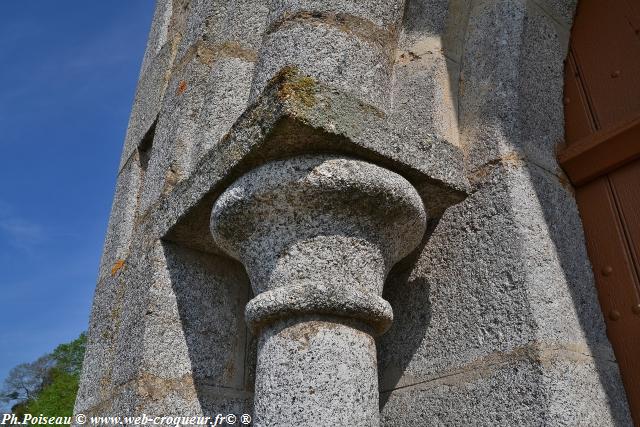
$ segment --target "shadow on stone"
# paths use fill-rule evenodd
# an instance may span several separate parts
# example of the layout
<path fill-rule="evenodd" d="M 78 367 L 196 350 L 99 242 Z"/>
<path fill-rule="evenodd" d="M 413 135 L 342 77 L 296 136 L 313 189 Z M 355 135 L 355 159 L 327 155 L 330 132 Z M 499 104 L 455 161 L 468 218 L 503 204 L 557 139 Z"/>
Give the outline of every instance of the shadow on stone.
<path fill-rule="evenodd" d="M 378 367 L 380 398 L 380 407 L 383 408 L 389 397 L 389 391 L 396 389 L 413 355 L 419 348 L 425 336 L 425 332 L 431 321 L 431 307 L 429 282 L 420 276 L 413 278 L 411 273 L 418 257 L 422 252 L 429 237 L 425 237 L 419 247 L 410 255 L 395 266 L 390 272 L 385 283 L 382 297 L 389 302 L 393 308 L 394 320 L 390 330 L 377 339 Z M 430 236 L 437 222 L 433 221 L 428 224 L 426 236 Z"/>
<path fill-rule="evenodd" d="M 626 426 L 629 422 L 629 412 L 616 361 L 606 334 L 606 329 L 597 296 L 597 291 L 584 240 L 584 233 L 576 203 L 568 183 L 534 166 L 529 169 L 530 181 L 538 199 L 548 230 L 548 235 L 553 245 L 553 250 L 562 272 L 577 319 L 592 358 L 592 362 L 597 372 L 602 388 L 606 394 L 607 402 L 617 425 Z"/>
<path fill-rule="evenodd" d="M 204 415 L 214 416 L 219 413 L 232 413 L 236 414 L 251 413 L 252 399 L 252 363 L 255 364 L 255 350 L 252 351 L 251 337 L 245 326 L 243 311 L 250 295 L 249 281 L 242 265 L 233 260 L 164 242 L 163 246 L 172 287 L 176 300 L 176 304 L 191 366 L 190 374 L 194 384 L 198 402 L 194 402 Z"/>

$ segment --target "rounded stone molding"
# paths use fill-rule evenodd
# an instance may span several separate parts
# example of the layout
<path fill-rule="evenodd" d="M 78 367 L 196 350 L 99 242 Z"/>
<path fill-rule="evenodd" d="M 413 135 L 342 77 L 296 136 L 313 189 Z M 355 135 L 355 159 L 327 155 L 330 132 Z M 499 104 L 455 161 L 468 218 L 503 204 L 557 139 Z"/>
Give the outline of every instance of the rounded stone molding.
<path fill-rule="evenodd" d="M 413 186 L 403 177 L 384 168 L 360 160 L 329 155 L 311 155 L 270 162 L 247 173 L 230 186 L 216 201 L 211 218 L 211 229 L 214 239 L 221 249 L 245 265 L 256 297 L 247 307 L 247 319 L 254 330 L 267 320 L 295 314 L 333 314 L 356 318 L 371 324 L 376 332 L 383 332 L 391 324 L 392 308 L 380 297 L 384 280 L 390 268 L 419 244 L 425 231 L 426 215 L 422 200 Z"/>
<path fill-rule="evenodd" d="M 310 314 L 331 315 L 338 315 L 366 323 L 376 335 L 384 333 L 391 325 L 393 318 L 393 312 L 389 303 L 381 297 L 354 287 L 334 287 L 322 285 L 292 285 L 278 288 L 258 295 L 247 304 L 245 311 L 245 320 L 253 333 L 258 333 L 263 327 L 283 318 L 297 317 Z"/>

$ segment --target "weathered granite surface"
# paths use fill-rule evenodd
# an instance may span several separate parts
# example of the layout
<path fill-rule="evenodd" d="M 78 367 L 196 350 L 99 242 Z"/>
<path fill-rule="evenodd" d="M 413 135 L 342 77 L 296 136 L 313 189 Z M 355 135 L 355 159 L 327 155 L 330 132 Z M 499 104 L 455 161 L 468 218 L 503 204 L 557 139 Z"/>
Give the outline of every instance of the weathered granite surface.
<path fill-rule="evenodd" d="M 567 419 L 566 425 L 592 425 L 589 420 L 599 420 L 594 425 L 628 425 L 629 415 L 625 404 L 607 404 L 624 398 L 614 357 L 607 339 L 586 254 L 575 202 L 570 192 L 552 175 L 538 167 L 521 163 L 495 166 L 477 185 L 476 191 L 463 202 L 447 211 L 414 261 L 391 272 L 383 295 L 394 308 L 394 322 L 390 330 L 379 339 L 378 355 L 382 400 L 383 421 L 399 414 L 393 396 L 407 396 L 422 411 L 414 419 L 408 415 L 400 425 L 418 421 L 446 425 L 463 425 L 464 416 L 471 424 L 492 425 L 499 415 L 505 424 L 550 425 L 553 419 Z M 431 402 L 446 398 L 449 406 L 458 398 L 452 388 L 463 394 L 465 401 L 479 402 L 472 406 L 461 406 L 457 414 Z M 527 365 L 526 380 L 508 375 L 513 363 Z M 557 393 L 568 393 L 578 401 L 573 405 L 559 405 Z M 599 417 L 594 417 L 588 410 L 591 396 L 597 396 Z M 487 399 L 487 387 L 500 389 L 499 400 Z M 562 383 L 554 383 L 558 363 L 564 367 Z M 495 412 L 508 400 L 508 410 Z M 574 365 L 576 370 L 567 373 L 567 367 Z M 536 406 L 523 413 L 534 401 Z M 515 418 L 506 418 L 511 411 Z"/>
<path fill-rule="evenodd" d="M 216 244 L 229 255 L 242 262 L 247 270 L 255 296 L 246 306 L 245 315 L 249 327 L 259 335 L 255 391 L 254 422 L 260 426 L 311 425 L 332 423 L 337 419 L 346 424 L 373 425 L 378 424 L 378 396 L 376 355 L 374 336 L 385 331 L 392 321 L 392 312 L 387 302 L 380 297 L 385 278 L 390 268 L 419 244 L 426 229 L 426 215 L 420 195 L 408 181 L 396 173 L 363 161 L 331 155 L 298 156 L 267 163 L 242 176 L 217 199 L 211 217 L 211 229 Z"/>
<path fill-rule="evenodd" d="M 243 310 L 249 296 L 248 280 L 240 264 L 163 242 L 144 253 L 132 253 L 122 267 L 98 286 L 94 303 L 85 371 L 76 407 L 76 412 L 121 415 L 143 413 L 161 415 L 173 414 L 194 415 L 218 413 L 228 405 L 238 409 L 237 414 L 250 413 L 252 392 L 245 380 L 248 369 L 248 333 L 244 325 Z"/>
<path fill-rule="evenodd" d="M 572 190 L 555 160 L 555 147 L 563 139 L 562 71 L 576 0 L 272 0 L 158 0 L 125 141 L 90 323 L 88 347 L 75 412 L 106 415 L 152 414 L 187 415 L 252 412 L 255 387 L 257 411 L 315 426 L 309 419 L 340 412 L 351 425 L 514 425 L 630 425 L 629 414 L 616 363 L 604 330 Z M 212 207 L 238 180 L 276 164 L 273 177 L 288 170 L 281 160 L 320 154 L 360 162 L 403 178 L 423 202 L 430 224 L 419 248 L 385 275 L 392 264 L 371 244 L 357 245 L 352 238 L 310 238 L 295 255 L 299 262 L 278 264 L 278 257 L 262 253 L 244 267 L 224 252 L 240 257 L 234 247 L 217 245 L 209 231 Z M 343 224 L 366 224 L 366 214 L 344 199 Z M 297 286 L 284 293 L 281 284 L 313 278 L 333 286 L 333 301 L 321 286 Z M 406 213 L 403 202 L 387 200 L 389 228 Z M 270 204 L 250 206 L 251 214 L 273 215 Z M 288 224 L 270 223 L 285 230 L 303 204 L 296 199 Z M 349 194 L 350 169 L 342 164 L 344 190 Z M 326 215 L 332 205 L 315 209 L 332 226 L 336 219 Z M 294 395 L 305 395 L 305 404 L 283 404 Z M 327 254 L 323 269 L 312 268 L 318 254 Z M 376 300 L 359 287 L 360 281 L 375 288 Z M 398 237 L 383 234 L 378 243 L 391 244 Z M 387 334 L 372 338 L 390 325 L 392 307 L 394 320 Z M 247 319 L 260 339 L 244 328 Z"/>

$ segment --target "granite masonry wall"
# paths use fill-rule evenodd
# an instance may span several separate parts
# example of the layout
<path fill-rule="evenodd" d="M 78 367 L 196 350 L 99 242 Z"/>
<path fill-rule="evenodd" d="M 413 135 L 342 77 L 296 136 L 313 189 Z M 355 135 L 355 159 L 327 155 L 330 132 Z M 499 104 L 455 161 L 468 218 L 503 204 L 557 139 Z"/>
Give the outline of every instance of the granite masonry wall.
<path fill-rule="evenodd" d="M 375 342 L 378 376 L 379 414 L 361 424 L 392 426 L 427 425 L 632 425 L 615 358 L 606 336 L 572 188 L 555 160 L 555 146 L 563 140 L 563 67 L 576 0 L 158 0 L 123 150 L 90 321 L 87 351 L 75 413 L 107 415 L 204 415 L 252 413 L 258 340 L 245 326 L 245 305 L 254 297 L 246 266 L 227 255 L 209 234 L 209 219 L 214 202 L 237 178 L 266 163 L 303 154 L 330 153 L 374 163 L 406 178 L 421 196 L 428 215 L 428 227 L 420 246 L 388 272 L 381 295 L 393 308 L 393 324 Z M 335 382 L 335 394 L 354 386 Z M 303 417 L 299 425 L 320 425 Z"/>

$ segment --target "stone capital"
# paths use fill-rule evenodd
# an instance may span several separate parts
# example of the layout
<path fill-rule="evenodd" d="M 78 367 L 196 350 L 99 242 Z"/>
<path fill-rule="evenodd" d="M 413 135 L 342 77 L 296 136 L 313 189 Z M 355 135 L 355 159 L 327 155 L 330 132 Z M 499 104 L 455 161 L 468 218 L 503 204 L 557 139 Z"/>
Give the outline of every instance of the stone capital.
<path fill-rule="evenodd" d="M 392 266 L 412 251 L 421 242 L 426 226 L 426 214 L 421 197 L 411 183 L 397 173 L 361 160 L 331 155 L 306 155 L 267 163 L 243 175 L 221 195 L 214 205 L 211 217 L 211 230 L 215 241 L 222 250 L 243 263 L 250 277 L 255 296 L 247 305 L 245 315 L 250 328 L 259 335 L 255 409 L 257 425 L 309 425 L 331 421 L 336 411 L 349 419 L 356 417 L 378 423 L 378 391 L 374 336 L 384 332 L 391 324 L 393 316 L 391 306 L 381 296 L 385 277 Z M 338 396 L 327 381 L 325 369 L 339 369 L 332 376 L 345 390 Z M 295 407 L 308 409 L 307 413 L 295 412 Z M 308 343 L 298 349 L 299 338 Z M 341 362 L 350 367 L 340 372 Z"/>
<path fill-rule="evenodd" d="M 391 267 L 419 244 L 425 231 L 426 215 L 420 196 L 410 183 L 398 174 L 364 161 L 327 155 L 297 157 L 268 163 L 244 175 L 223 193 L 214 205 L 211 222 L 211 229 L 215 240 L 222 249 L 245 265 L 256 297 L 247 307 L 247 319 L 254 330 L 269 320 L 299 314 L 329 314 L 356 318 L 370 324 L 378 332 L 384 331 L 392 321 L 391 307 L 380 297 L 386 275 Z"/>

